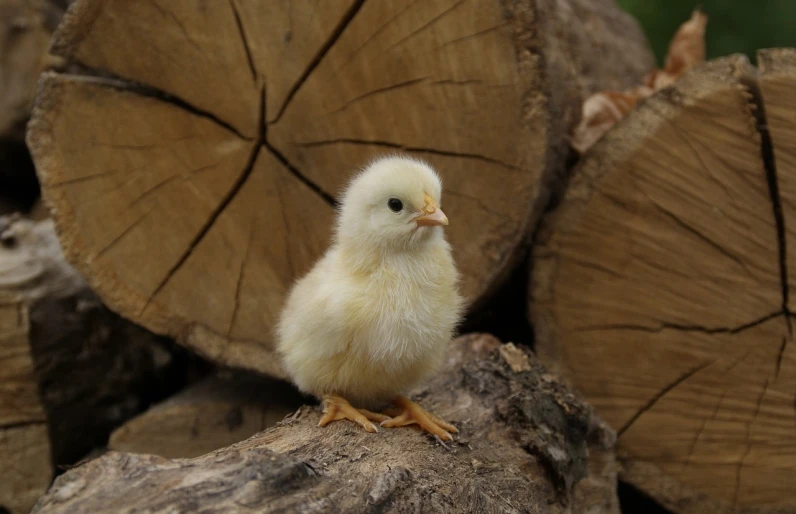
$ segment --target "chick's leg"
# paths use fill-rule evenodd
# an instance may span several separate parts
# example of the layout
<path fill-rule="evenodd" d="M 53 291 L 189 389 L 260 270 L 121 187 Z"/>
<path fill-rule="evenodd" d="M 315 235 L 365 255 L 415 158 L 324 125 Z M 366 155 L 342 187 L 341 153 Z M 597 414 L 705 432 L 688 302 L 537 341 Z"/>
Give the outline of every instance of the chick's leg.
<path fill-rule="evenodd" d="M 355 422 L 359 424 L 369 432 L 377 432 L 375 425 L 370 421 L 382 422 L 390 418 L 385 415 L 372 412 L 365 409 L 356 409 L 346 400 L 340 396 L 328 395 L 323 397 L 324 405 L 324 415 L 319 422 L 319 426 L 324 426 L 333 421 L 347 419 Z"/>
<path fill-rule="evenodd" d="M 416 424 L 426 431 L 437 436 L 444 441 L 451 441 L 453 438 L 450 432 L 456 433 L 459 431 L 452 425 L 430 413 L 414 402 L 403 396 L 399 396 L 392 402 L 398 409 L 398 414 L 394 417 L 381 422 L 381 426 L 388 428 L 399 427 L 414 424 Z"/>

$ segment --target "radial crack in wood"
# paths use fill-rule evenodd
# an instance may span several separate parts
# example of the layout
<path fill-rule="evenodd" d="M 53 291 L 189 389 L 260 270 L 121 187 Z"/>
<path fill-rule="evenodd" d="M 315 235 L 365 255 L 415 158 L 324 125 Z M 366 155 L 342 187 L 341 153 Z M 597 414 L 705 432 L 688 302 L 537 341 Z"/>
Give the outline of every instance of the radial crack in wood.
<path fill-rule="evenodd" d="M 247 342 L 254 353 L 237 358 L 231 362 L 236 365 L 277 374 L 277 363 L 268 350 L 257 344 L 274 324 L 279 313 L 280 300 L 290 282 L 284 278 L 294 278 L 297 268 L 307 268 L 326 243 L 331 227 L 320 224 L 317 220 L 324 219 L 331 224 L 331 207 L 301 183 L 268 152 L 259 151 L 254 162 L 248 180 L 211 227 L 142 313 L 154 317 L 162 304 L 179 306 L 178 315 L 187 320 L 202 320 L 202 325 L 218 335 L 211 339 L 201 337 L 202 345 L 192 344 L 192 348 L 213 359 L 226 351 L 223 334 L 228 334 L 229 340 Z M 214 269 L 213 274 L 197 284 L 196 277 L 208 269 Z M 188 342 L 194 340 L 191 326 L 183 335 Z M 214 267 L 214 262 L 228 263 L 222 268 Z M 185 290 L 192 290 L 193 294 L 186 297 Z M 252 210 L 251 205 L 260 205 L 260 209 Z"/>
<path fill-rule="evenodd" d="M 232 187 L 237 176 L 244 168 L 252 143 L 240 139 L 214 123 L 158 100 L 107 87 L 93 79 L 79 79 L 51 74 L 44 78 L 40 99 L 61 103 L 61 107 L 33 121 L 32 131 L 42 134 L 33 138 L 33 152 L 53 150 L 42 164 L 56 164 L 41 179 L 49 205 L 63 204 L 55 217 L 66 254 L 90 279 L 94 288 L 104 292 L 103 284 L 119 275 L 130 277 L 130 281 L 107 289 L 109 300 L 125 313 L 140 312 L 163 278 Z M 160 318 L 152 324 L 166 331 Z M 84 177 L 94 177 L 90 180 L 74 181 Z M 77 120 L 91 119 L 89 124 Z M 120 126 L 116 119 L 126 120 Z M 71 123 L 79 123 L 77 131 Z"/>
<path fill-rule="evenodd" d="M 282 375 L 272 351 L 272 327 L 292 280 L 304 274 L 329 245 L 335 201 L 351 175 L 373 158 L 394 152 L 424 158 L 437 168 L 450 195 L 443 200 L 451 222 L 449 234 L 462 274 L 462 289 L 471 307 L 477 308 L 506 278 L 527 247 L 528 238 L 566 161 L 568 127 L 576 122 L 582 99 L 596 90 L 633 85 L 652 65 L 652 56 L 637 23 L 608 0 L 451 0 L 368 2 L 362 0 L 267 2 L 248 0 L 169 2 L 165 0 L 83 0 L 73 5 L 56 34 L 52 49 L 69 61 L 73 75 L 49 75 L 43 80 L 28 137 L 44 192 L 56 220 L 66 254 L 111 308 L 152 330 L 169 335 L 218 363 Z M 300 146 L 295 141 L 342 143 Z"/>
<path fill-rule="evenodd" d="M 276 113 L 274 118 L 268 123 L 276 123 L 290 104 L 294 96 L 303 85 L 307 79 L 320 63 L 327 53 L 337 41 L 364 4 L 364 0 L 354 0 L 342 15 L 339 21 L 328 38 L 318 50 L 317 54 L 311 60 L 301 75 L 290 89 L 287 94 L 281 106 Z"/>
<path fill-rule="evenodd" d="M 312 147 L 341 144 L 356 145 L 360 145 L 382 147 L 405 151 L 410 153 L 429 154 L 479 160 L 489 164 L 496 164 L 511 170 L 518 171 L 525 171 L 514 165 L 492 158 L 483 155 L 464 152 L 459 152 L 447 150 L 424 147 L 411 147 L 396 143 L 385 141 L 371 140 L 341 139 L 317 141 L 293 142 L 291 145 L 301 147 Z"/>
<path fill-rule="evenodd" d="M 203 2 L 200 9 L 192 2 L 171 2 L 167 0 L 149 0 L 137 2 L 111 1 L 80 1 L 70 8 L 54 36 L 52 52 L 70 61 L 98 70 L 109 72 L 123 79 L 161 90 L 208 112 L 212 112 L 247 136 L 254 136 L 257 132 L 259 86 L 252 82 L 246 53 L 241 41 L 234 11 L 228 2 Z"/>
<path fill-rule="evenodd" d="M 331 193 L 322 189 L 316 184 L 307 179 L 306 175 L 287 160 L 281 152 L 266 141 L 265 146 L 268 151 L 272 153 L 275 158 L 285 167 L 298 179 L 319 196 L 328 204 L 331 206 L 337 206 L 338 202 Z"/>
<path fill-rule="evenodd" d="M 761 74 L 759 80 L 760 99 L 765 115 L 765 127 L 770 137 L 770 145 L 767 156 L 779 198 L 777 203 L 782 217 L 781 224 L 780 258 L 783 268 L 783 293 L 787 310 L 792 312 L 796 309 L 788 290 L 796 290 L 792 285 L 796 279 L 796 259 L 788 258 L 788 248 L 793 252 L 796 248 L 796 220 L 792 219 L 796 211 L 796 147 L 796 126 L 793 122 L 796 113 L 796 109 L 789 99 L 796 84 L 796 49 L 774 49 L 759 51 L 758 58 Z"/>
<path fill-rule="evenodd" d="M 265 87 L 261 90 L 260 116 L 258 123 L 258 136 L 250 148 L 250 154 L 243 168 L 237 176 L 234 182 L 193 237 L 179 258 L 170 268 L 168 272 L 151 295 L 144 308 L 148 307 L 152 298 L 158 294 L 191 255 L 220 217 L 246 184 L 253 171 L 259 155 L 265 143 L 265 125 L 264 121 L 265 111 Z M 248 255 L 248 243 L 245 250 Z M 251 239 L 251 229 L 248 234 Z M 236 308 L 237 306 L 237 295 L 236 297 Z"/>
<path fill-rule="evenodd" d="M 587 154 L 577 168 L 565 197 L 544 222 L 534 252 L 530 310 L 536 330 L 537 349 L 546 362 L 564 373 L 619 433 L 619 453 L 625 468 L 624 479 L 680 513 L 775 512 L 796 508 L 789 491 L 796 483 L 788 473 L 796 461 L 796 434 L 793 430 L 796 354 L 793 350 L 789 315 L 783 308 L 782 242 L 776 187 L 770 187 L 773 172 L 780 182 L 784 220 L 796 206 L 786 203 L 789 168 L 786 146 L 779 150 L 776 136 L 788 142 L 795 118 L 779 112 L 777 121 L 761 103 L 756 72 L 744 57 L 734 56 L 706 63 L 645 101 Z M 780 57 L 763 51 L 764 70 L 759 85 L 775 99 L 773 112 L 786 103 L 784 89 L 766 88 L 766 65 Z M 773 167 L 765 149 L 768 129 L 778 164 Z"/>
<path fill-rule="evenodd" d="M 258 83 L 258 75 L 253 56 L 249 43 L 250 38 L 245 31 L 239 8 L 238 8 L 235 0 L 229 0 L 230 6 L 232 8 L 235 21 L 239 31 L 239 35 L 245 52 L 254 83 Z"/>
<path fill-rule="evenodd" d="M 628 324 L 608 324 L 592 325 L 579 328 L 578 332 L 623 330 L 659 333 L 665 330 L 672 330 L 684 332 L 699 332 L 707 334 L 726 333 L 738 333 L 766 322 L 774 318 L 783 316 L 782 311 L 778 311 L 749 322 L 735 327 L 708 327 L 693 325 L 680 325 L 666 322 L 662 322 L 655 326 L 648 326 Z"/>

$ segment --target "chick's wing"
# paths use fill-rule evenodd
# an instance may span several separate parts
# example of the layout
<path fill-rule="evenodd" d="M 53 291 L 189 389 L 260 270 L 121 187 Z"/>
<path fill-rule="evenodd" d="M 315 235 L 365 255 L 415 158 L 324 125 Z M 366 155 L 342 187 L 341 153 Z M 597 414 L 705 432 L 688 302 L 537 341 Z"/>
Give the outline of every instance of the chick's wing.
<path fill-rule="evenodd" d="M 356 307 L 361 297 L 360 287 L 349 275 L 335 268 L 334 259 L 330 256 L 320 262 L 308 275 L 298 282 L 289 297 L 279 328 L 283 347 L 289 351 L 304 353 L 309 359 L 327 358 L 344 351 L 349 347 L 357 327 L 356 312 L 361 311 Z"/>

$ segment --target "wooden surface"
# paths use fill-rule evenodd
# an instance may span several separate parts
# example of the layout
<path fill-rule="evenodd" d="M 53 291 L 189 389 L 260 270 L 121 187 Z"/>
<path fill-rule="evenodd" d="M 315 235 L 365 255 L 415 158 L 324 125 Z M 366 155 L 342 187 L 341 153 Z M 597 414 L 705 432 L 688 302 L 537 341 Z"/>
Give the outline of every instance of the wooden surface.
<path fill-rule="evenodd" d="M 760 92 L 765 105 L 765 116 L 771 140 L 771 158 L 770 165 L 776 172 L 780 206 L 782 211 L 783 243 L 780 247 L 785 264 L 783 272 L 783 285 L 787 293 L 787 310 L 792 313 L 796 312 L 796 286 L 796 258 L 790 257 L 796 254 L 796 121 L 796 106 L 790 100 L 796 87 L 796 50 L 790 48 L 762 50 L 757 56 L 761 74 L 759 81 Z"/>
<path fill-rule="evenodd" d="M 625 479 L 676 512 L 788 512 L 796 509 L 792 491 L 796 484 L 796 432 L 794 428 L 794 394 L 796 390 L 796 360 L 781 266 L 789 270 L 792 265 L 778 236 L 784 229 L 776 213 L 781 200 L 772 184 L 780 181 L 785 227 L 795 210 L 786 193 L 796 173 L 791 149 L 796 119 L 790 114 L 793 85 L 792 51 L 762 53 L 764 68 L 760 83 L 746 60 L 735 55 L 699 67 L 639 106 L 584 157 L 560 206 L 545 221 L 534 255 L 531 313 L 537 334 L 537 348 L 545 361 L 560 369 L 619 433 L 618 453 L 625 467 Z M 777 164 L 771 166 L 768 126 L 772 133 Z"/>
<path fill-rule="evenodd" d="M 29 323 L 27 309 L 23 301 L 6 293 L 0 293 L 0 460 L 2 467 L 0 474 L 0 509 L 11 514 L 28 514 L 38 498 L 48 489 L 53 476 L 45 412 L 39 397 L 33 362 L 30 352 L 29 339 Z"/>
<path fill-rule="evenodd" d="M 40 73 L 45 69 L 59 64 L 60 59 L 48 54 L 50 39 L 63 11 L 54 0 L 0 0 L 0 140 L 23 141 L 25 132 L 25 126 L 35 97 L 37 81 Z M 0 175 L 15 171 L 2 170 Z"/>
<path fill-rule="evenodd" d="M 632 84 L 652 66 L 652 57 L 638 25 L 609 0 L 482 0 L 290 2 L 284 3 L 235 0 L 229 2 L 84 0 L 73 5 L 56 35 L 53 50 L 81 70 L 79 74 L 46 74 L 27 138 L 66 253 L 108 305 L 151 330 L 172 336 L 215 362 L 282 376 L 271 350 L 271 331 L 288 287 L 326 250 L 331 233 L 334 199 L 351 175 L 375 155 L 399 152 L 426 159 L 442 173 L 450 236 L 463 277 L 463 291 L 473 306 L 491 293 L 514 265 L 565 161 L 567 124 L 576 122 L 582 98 L 595 90 Z"/>
<path fill-rule="evenodd" d="M 225 376 L 211 376 L 156 405 L 127 422 L 112 433 L 107 447 L 114 451 L 151 454 L 169 458 L 187 458 L 196 457 L 238 442 L 275 425 L 299 406 L 299 395 L 283 383 L 247 374 L 237 371 L 235 375 Z"/>
<path fill-rule="evenodd" d="M 505 346 L 491 336 L 475 335 L 455 340 L 446 369 L 416 394 L 422 404 L 456 423 L 460 430 L 455 441 L 444 446 L 414 428 L 382 429 L 374 435 L 345 420 L 318 428 L 319 408 L 305 406 L 279 425 L 244 441 L 198 458 L 169 460 L 160 457 L 112 452 L 64 473 L 36 507 L 35 513 L 172 512 L 179 511 L 250 512 L 519 512 L 619 514 L 616 492 L 616 465 L 611 448 L 615 434 L 598 420 L 577 396 L 547 375 L 527 350 Z"/>
<path fill-rule="evenodd" d="M 89 289 L 76 270 L 66 263 L 60 250 L 52 221 L 35 222 L 19 217 L 0 217 L 0 293 L 18 298 L 25 310 L 25 322 L 29 321 L 29 330 L 24 341 L 18 340 L 8 365 L 0 366 L 0 372 L 10 374 L 7 388 L 2 388 L 6 381 L 0 381 L 0 406 L 13 399 L 12 405 L 37 409 L 40 401 L 46 415 L 45 433 L 49 435 L 48 460 L 57 465 L 73 464 L 95 448 L 104 445 L 110 432 L 122 423 L 186 384 L 191 369 L 202 369 L 180 347 L 133 324 L 107 309 Z M 0 483 L 10 479 L 14 469 L 0 466 Z M 15 383 L 28 379 L 34 380 L 27 390 Z M 11 312 L 6 319 L 16 321 Z M 35 397 L 31 388 L 37 386 Z M 25 423 L 11 420 L 12 424 Z M 43 414 L 36 419 L 43 421 Z"/>

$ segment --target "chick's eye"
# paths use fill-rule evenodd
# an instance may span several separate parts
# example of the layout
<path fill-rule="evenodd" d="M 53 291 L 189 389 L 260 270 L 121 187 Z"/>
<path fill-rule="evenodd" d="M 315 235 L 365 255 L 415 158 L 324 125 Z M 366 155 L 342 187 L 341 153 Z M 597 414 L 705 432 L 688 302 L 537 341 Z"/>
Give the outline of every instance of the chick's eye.
<path fill-rule="evenodd" d="M 400 199 L 396 198 L 390 198 L 387 203 L 388 206 L 390 210 L 396 213 L 400 212 L 403 208 L 403 203 Z"/>

